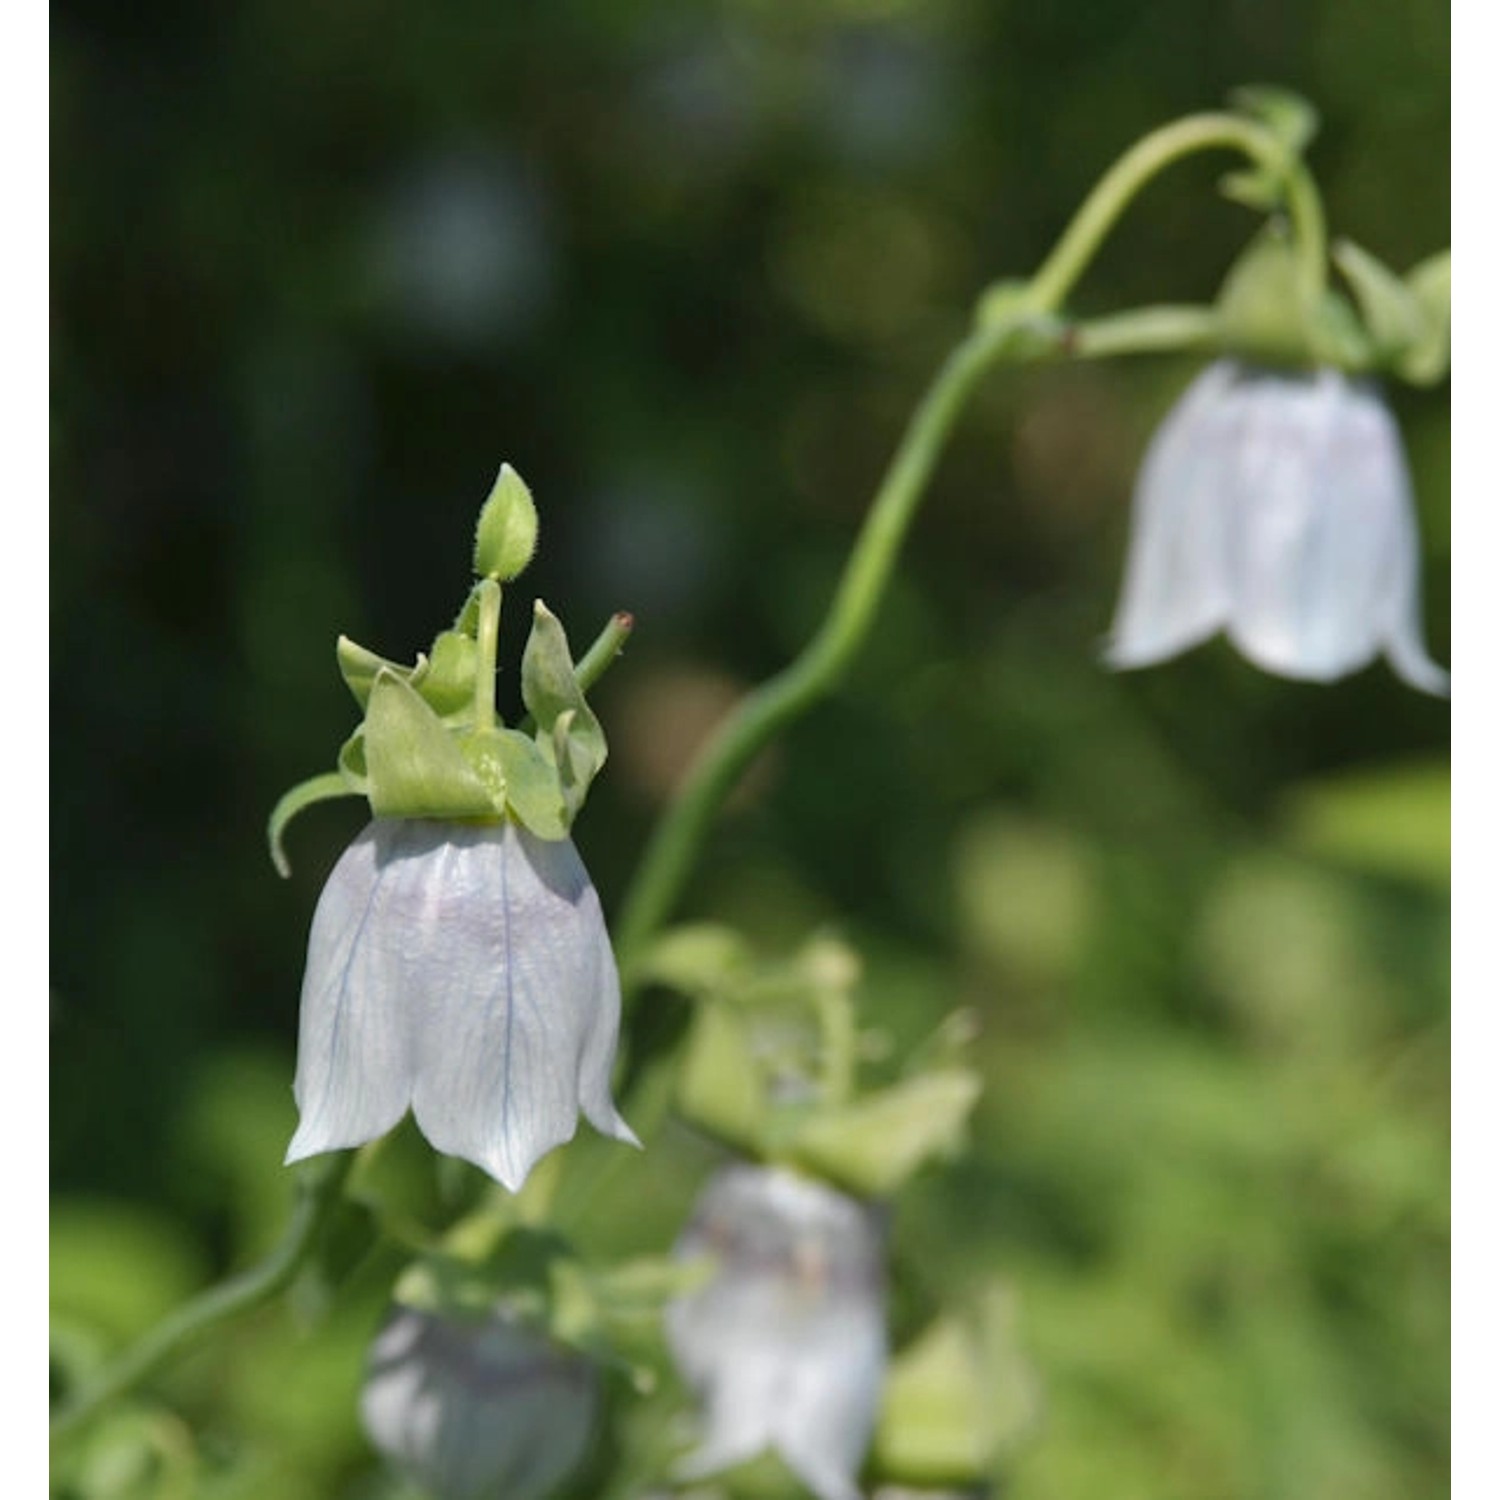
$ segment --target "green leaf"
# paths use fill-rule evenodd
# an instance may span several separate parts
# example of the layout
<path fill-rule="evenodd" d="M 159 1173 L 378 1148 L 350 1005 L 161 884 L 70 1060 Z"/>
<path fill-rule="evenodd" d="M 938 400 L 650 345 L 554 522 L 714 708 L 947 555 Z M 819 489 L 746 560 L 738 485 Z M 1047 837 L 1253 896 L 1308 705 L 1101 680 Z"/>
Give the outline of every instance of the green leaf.
<path fill-rule="evenodd" d="M 1303 785 L 1285 800 L 1282 822 L 1290 839 L 1304 850 L 1371 871 L 1446 889 L 1451 878 L 1451 793 L 1449 769 L 1445 761 L 1383 768 L 1375 771 L 1351 773 Z"/>
<path fill-rule="evenodd" d="M 279 875 L 285 878 L 290 876 L 291 868 L 284 849 L 283 839 L 286 826 L 298 813 L 319 802 L 352 795 L 361 795 L 363 789 L 341 770 L 311 777 L 288 790 L 277 802 L 268 821 L 267 834 L 271 859 Z"/>
<path fill-rule="evenodd" d="M 889 1196 L 929 1159 L 954 1151 L 962 1144 L 966 1121 L 981 1091 L 980 1077 L 969 1069 L 951 1069 L 919 1075 L 842 1107 L 815 1109 L 800 1121 L 787 1145 L 796 1162 L 866 1197 Z"/>
<path fill-rule="evenodd" d="M 637 970 L 639 981 L 663 985 L 698 1000 L 721 997 L 745 983 L 753 967 L 750 945 L 740 933 L 724 924 L 701 923 L 675 928 L 658 938 L 642 959 Z"/>
<path fill-rule="evenodd" d="M 769 1106 L 762 1074 L 755 1057 L 747 1021 L 727 1004 L 709 1001 L 695 1015 L 679 1079 L 677 1101 L 681 1115 L 714 1135 L 755 1155 L 762 1149 Z"/>
<path fill-rule="evenodd" d="M 529 489 L 510 465 L 502 465 L 477 522 L 473 569 L 481 577 L 504 581 L 514 578 L 529 564 L 535 548 L 538 530 L 537 511 Z"/>
<path fill-rule="evenodd" d="M 503 812 L 503 802 L 496 801 L 435 712 L 409 684 L 391 671 L 379 671 L 369 697 L 364 739 L 371 807 L 377 816 L 451 818 L 491 817 Z"/>
<path fill-rule="evenodd" d="M 576 676 L 563 627 L 539 599 L 534 605 L 534 623 L 522 661 L 522 697 L 538 728 L 538 744 L 555 762 L 570 821 L 582 806 L 591 782 L 606 759 L 607 747 L 601 725 L 586 702 Z"/>
<path fill-rule="evenodd" d="M 975 1305 L 944 1314 L 892 1362 L 883 1394 L 882 1408 L 873 1444 L 873 1462 L 883 1476 L 917 1486 L 973 1485 L 993 1476 L 998 1459 L 1024 1438 L 1039 1414 L 1036 1380 L 1020 1351 L 1015 1331 L 1015 1298 L 1003 1287 L 992 1283 Z"/>

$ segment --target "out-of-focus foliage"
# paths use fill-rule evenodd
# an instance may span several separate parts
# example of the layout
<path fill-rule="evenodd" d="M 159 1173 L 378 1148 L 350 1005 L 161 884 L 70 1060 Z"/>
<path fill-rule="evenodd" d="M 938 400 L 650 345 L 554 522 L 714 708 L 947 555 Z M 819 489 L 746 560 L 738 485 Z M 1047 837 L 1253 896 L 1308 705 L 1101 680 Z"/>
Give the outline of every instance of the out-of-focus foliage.
<path fill-rule="evenodd" d="M 277 0 L 114 6 L 71 0 L 53 9 L 53 944 L 54 1382 L 74 1382 L 192 1288 L 264 1251 L 285 1220 L 296 1002 L 307 926 L 320 882 L 360 817 L 350 804 L 316 810 L 294 827 L 289 884 L 264 859 L 264 818 L 282 787 L 325 766 L 354 723 L 332 650 L 341 631 L 405 661 L 449 623 L 478 504 L 503 458 L 517 464 L 542 505 L 541 547 L 527 580 L 584 638 L 622 607 L 640 628 L 595 700 L 614 752 L 575 834 L 608 909 L 620 895 L 653 812 L 708 722 L 806 637 L 909 408 L 986 280 L 1030 271 L 1098 171 L 1144 130 L 1261 78 L 1312 98 L 1325 122 L 1311 153 L 1337 231 L 1402 267 L 1447 244 L 1447 14 L 1411 0 L 1263 5 L 868 0 L 308 6 Z M 1265 678 L 1218 644 L 1146 675 L 1109 677 L 1095 660 L 1118 580 L 1133 465 L 1191 369 L 1139 361 L 996 377 L 984 387 L 943 466 L 871 645 L 846 686 L 747 776 L 681 915 L 736 923 L 777 954 L 831 924 L 865 956 L 860 1013 L 904 1053 L 960 1006 L 979 1018 L 968 1058 L 986 1077 L 968 1153 L 917 1178 L 895 1218 L 898 1353 L 953 1294 L 1003 1284 L 1036 1386 L 1036 1412 L 1004 1455 L 1012 1500 L 1405 1500 L 1447 1492 L 1446 712 L 1377 669 L 1327 689 Z M 360 1365 L 402 1258 L 384 1245 L 178 1363 L 68 1462 L 65 1492 L 88 1497 L 394 1497 L 355 1422 Z M 647 1155 L 580 1138 L 558 1207 L 599 1262 L 669 1245 L 718 1149 L 664 1115 L 688 1004 L 655 990 L 644 1008 L 636 1096 Z M 1151 187 L 1078 294 L 1084 310 L 1211 295 L 1254 220 L 1215 196 L 1216 160 Z M 1394 392 L 1422 508 L 1429 642 L 1446 661 L 1447 402 L 1444 388 Z M 650 1410 L 632 1410 L 576 1489 L 597 1496 L 651 1444 Z M 518 704 L 519 648 L 502 665 L 501 703 Z"/>

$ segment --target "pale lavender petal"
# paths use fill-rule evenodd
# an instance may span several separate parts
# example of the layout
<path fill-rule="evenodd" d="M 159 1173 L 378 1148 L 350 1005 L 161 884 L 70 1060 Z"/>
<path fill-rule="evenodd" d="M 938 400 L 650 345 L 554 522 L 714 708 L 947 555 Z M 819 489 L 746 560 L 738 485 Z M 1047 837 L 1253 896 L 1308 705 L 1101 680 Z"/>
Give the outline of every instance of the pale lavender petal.
<path fill-rule="evenodd" d="M 883 1301 L 883 1235 L 874 1213 L 830 1188 L 779 1169 L 733 1167 L 712 1178 L 674 1252 L 681 1258 L 714 1257 L 718 1269 L 706 1285 L 671 1304 L 666 1321 L 669 1342 L 684 1379 L 704 1403 L 704 1441 L 678 1471 L 685 1478 L 703 1477 L 772 1447 L 820 1500 L 856 1500 L 856 1474 L 873 1429 L 887 1357 Z"/>
<path fill-rule="evenodd" d="M 1168 658 L 1211 636 L 1227 622 L 1229 608 L 1226 543 L 1226 463 L 1233 441 L 1235 365 L 1219 360 L 1199 375 L 1162 423 L 1147 450 L 1132 502 L 1131 534 L 1123 590 L 1105 650 L 1106 663 L 1117 668 L 1142 667 Z"/>
<path fill-rule="evenodd" d="M 301 1001 L 297 1070 L 293 1089 L 301 1117 L 285 1158 L 288 1163 L 322 1152 L 359 1145 L 388 1131 L 408 1109 L 413 1077 L 412 1013 L 408 1002 L 412 976 L 402 938 L 404 911 L 421 890 L 424 862 L 403 823 L 379 819 L 367 826 L 340 858 L 323 889 L 312 923 Z"/>
<path fill-rule="evenodd" d="M 580 1085 L 588 1059 L 613 1058 L 618 1014 L 618 984 L 597 897 L 570 841 L 545 842 L 508 823 L 499 828 L 448 827 L 421 920 L 407 936 L 424 981 L 415 999 L 420 1018 L 412 1105 L 419 1127 L 435 1147 L 475 1162 L 513 1190 L 521 1185 L 535 1160 L 576 1133 Z M 613 994 L 612 1013 L 600 1014 L 607 994 Z"/>
<path fill-rule="evenodd" d="M 596 1423 L 599 1395 L 596 1377 L 586 1362 L 539 1335 L 497 1316 L 462 1322 L 404 1307 L 395 1312 L 373 1344 L 360 1404 L 361 1419 L 372 1442 L 387 1458 L 442 1500 L 480 1500 L 503 1494 L 507 1500 L 538 1500 L 551 1493 L 585 1456 Z"/>
<path fill-rule="evenodd" d="M 1264 669 L 1294 678 L 1327 682 L 1367 665 L 1376 656 L 1386 581 L 1396 540 L 1396 484 L 1402 480 L 1399 450 L 1387 443 L 1389 418 L 1375 395 L 1327 369 L 1314 376 L 1260 375 L 1247 385 L 1246 398 L 1251 404 L 1235 474 L 1233 541 L 1234 596 L 1229 635 L 1245 656 Z"/>
<path fill-rule="evenodd" d="M 1381 610 L 1380 643 L 1393 670 L 1406 684 L 1436 696 L 1448 697 L 1450 689 L 1450 675 L 1432 660 L 1425 645 L 1420 589 L 1421 549 L 1416 522 L 1416 505 L 1395 421 L 1382 404 L 1380 431 L 1372 440 L 1372 452 L 1385 455 L 1371 482 L 1385 485 L 1391 518 L 1392 540 Z"/>

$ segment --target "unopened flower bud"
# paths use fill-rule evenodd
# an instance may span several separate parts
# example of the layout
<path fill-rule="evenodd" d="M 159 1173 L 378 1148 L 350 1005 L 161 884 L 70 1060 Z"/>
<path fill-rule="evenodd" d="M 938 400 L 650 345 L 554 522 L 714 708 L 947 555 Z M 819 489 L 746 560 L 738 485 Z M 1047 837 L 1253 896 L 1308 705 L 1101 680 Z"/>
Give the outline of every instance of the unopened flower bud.
<path fill-rule="evenodd" d="M 507 463 L 502 465 L 477 522 L 474 558 L 475 574 L 504 582 L 514 578 L 528 566 L 536 547 L 538 528 L 537 510 L 528 487 L 512 467 Z"/>

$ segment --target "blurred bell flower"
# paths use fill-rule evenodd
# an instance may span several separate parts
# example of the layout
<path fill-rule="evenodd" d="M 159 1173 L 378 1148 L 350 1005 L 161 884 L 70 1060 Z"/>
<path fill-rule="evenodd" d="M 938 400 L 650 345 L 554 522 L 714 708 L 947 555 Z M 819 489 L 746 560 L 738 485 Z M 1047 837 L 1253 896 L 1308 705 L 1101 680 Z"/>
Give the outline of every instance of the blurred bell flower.
<path fill-rule="evenodd" d="M 632 1144 L 636 1139 L 613 1105 L 609 1088 L 620 1012 L 620 985 L 598 898 L 571 840 L 544 840 L 508 821 L 489 826 L 418 819 L 376 819 L 347 848 L 325 885 L 313 921 L 302 993 L 295 1095 L 301 1115 L 286 1161 L 364 1143 L 387 1132 L 410 1110 L 432 1146 L 477 1164 L 514 1192 L 541 1155 L 574 1135 L 579 1108 L 601 1132 Z"/>
<path fill-rule="evenodd" d="M 1420 616 L 1418 539 L 1412 490 L 1396 423 L 1374 385 L 1327 367 L 1296 374 L 1221 358 L 1199 375 L 1152 439 L 1135 489 L 1125 583 L 1105 654 L 1114 668 L 1137 668 L 1163 661 L 1223 630 L 1244 656 L 1263 669 L 1290 678 L 1327 682 L 1358 670 L 1383 653 L 1401 679 L 1430 694 L 1447 694 L 1449 677 L 1426 653 Z"/>
<path fill-rule="evenodd" d="M 703 1406 L 704 1440 L 679 1468 L 679 1478 L 690 1481 L 739 1465 L 770 1449 L 821 1500 L 858 1500 L 856 1476 L 874 1429 L 887 1356 L 884 1304 L 884 1233 L 876 1212 L 839 1192 L 782 1168 L 739 1165 L 723 1169 L 711 1179 L 673 1253 L 681 1260 L 711 1259 L 711 1279 L 669 1305 L 665 1326 L 675 1362 Z"/>
<path fill-rule="evenodd" d="M 621 1008 L 618 976 L 599 900 L 568 833 L 607 752 L 602 728 L 586 702 L 561 624 L 538 600 L 520 674 L 526 719 L 506 728 L 494 708 L 494 666 L 502 586 L 527 566 L 538 534 L 535 508 L 524 482 L 505 465 L 481 514 L 475 540 L 476 583 L 456 622 L 413 667 L 401 667 L 343 638 L 338 666 L 365 717 L 340 752 L 338 769 L 289 791 L 271 817 L 272 857 L 286 873 L 281 833 L 295 813 L 328 796 L 362 795 L 375 817 L 342 855 L 323 889 L 312 923 L 302 994 L 295 1095 L 301 1115 L 286 1161 L 363 1144 L 389 1131 L 409 1109 L 433 1146 L 471 1161 L 514 1192 L 543 1153 L 573 1137 L 580 1109 L 605 1135 L 636 1144 L 609 1092 Z M 601 639 L 612 655 L 628 630 L 628 616 L 617 616 Z"/>
<path fill-rule="evenodd" d="M 386 1459 L 438 1500 L 539 1500 L 555 1491 L 585 1457 L 597 1423 L 600 1397 L 596 1371 L 585 1358 L 500 1313 L 464 1320 L 402 1306 L 390 1317 L 371 1348 L 360 1404 L 361 1420 L 372 1443 Z"/>

